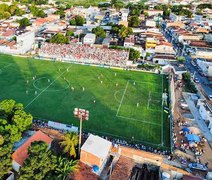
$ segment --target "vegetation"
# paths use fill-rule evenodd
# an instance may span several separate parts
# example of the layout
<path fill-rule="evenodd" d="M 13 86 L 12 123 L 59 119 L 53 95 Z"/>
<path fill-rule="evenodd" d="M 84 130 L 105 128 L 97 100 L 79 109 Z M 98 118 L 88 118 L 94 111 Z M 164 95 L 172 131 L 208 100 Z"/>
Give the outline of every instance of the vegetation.
<path fill-rule="evenodd" d="M 124 39 L 125 38 L 132 34 L 133 34 L 133 32 L 132 28 L 123 26 L 122 24 L 120 27 L 119 25 L 120 28 L 118 32 L 118 35 L 122 38 Z"/>
<path fill-rule="evenodd" d="M 39 5 L 48 4 L 48 0 L 17 0 L 15 1 L 19 2 L 23 4 L 28 4 L 26 5 L 31 4 Z"/>
<path fill-rule="evenodd" d="M 23 104 L 17 103 L 13 100 L 4 100 L 0 102 L 0 154 L 0 170 L 1 168 L 0 175 L 0 179 L 5 174 L 10 171 L 12 167 L 11 164 L 12 164 L 11 155 L 13 151 L 12 148 L 13 148 L 13 144 L 21 139 L 22 133 L 30 127 L 32 123 L 32 117 L 31 115 L 26 113 L 23 108 Z"/>
<path fill-rule="evenodd" d="M 131 27 L 136 27 L 140 26 L 141 22 L 141 21 L 138 16 L 134 15 L 135 16 L 130 16 L 128 20 L 128 25 Z"/>
<path fill-rule="evenodd" d="M 106 34 L 103 28 L 99 26 L 97 26 L 97 27 L 92 29 L 92 33 L 94 33 L 97 37 L 104 38 L 106 37 Z"/>
<path fill-rule="evenodd" d="M 183 56 L 179 56 L 178 58 L 177 56 L 177 61 L 181 63 L 185 62 L 185 57 Z"/>
<path fill-rule="evenodd" d="M 185 83 L 185 89 L 184 90 L 188 92 L 195 93 L 198 91 L 196 90 L 195 86 L 191 80 L 191 76 L 189 72 L 187 72 L 183 74 L 183 79 Z"/>
<path fill-rule="evenodd" d="M 76 160 L 69 160 L 66 158 L 59 157 L 55 156 L 51 150 L 52 149 L 48 149 L 48 145 L 45 142 L 41 141 L 34 141 L 28 149 L 28 157 L 24 162 L 23 166 L 20 169 L 19 174 L 19 178 L 20 180 L 31 179 L 41 179 L 39 180 L 46 179 L 50 179 L 65 180 L 66 177 L 72 172 L 76 171 L 78 167 L 78 161 Z"/>
<path fill-rule="evenodd" d="M 45 142 L 41 141 L 33 142 L 32 142 L 30 147 L 28 149 L 28 157 L 24 162 L 23 166 L 20 168 L 19 175 L 19 180 L 32 179 L 40 179 L 40 180 L 44 179 L 44 178 L 48 172 L 55 169 L 56 167 L 56 155 L 55 157 L 49 149 L 48 151 L 48 146 Z"/>
<path fill-rule="evenodd" d="M 212 9 L 212 4 L 209 4 L 205 3 L 203 4 L 199 4 L 197 7 L 197 9 L 206 9 L 207 8 Z"/>
<path fill-rule="evenodd" d="M 184 16 L 188 16 L 186 17 L 191 18 L 193 14 L 190 10 L 186 9 L 191 7 L 189 5 L 185 6 L 181 5 L 175 5 L 177 6 L 173 6 L 171 9 L 172 12 L 177 15 Z"/>
<path fill-rule="evenodd" d="M 34 5 L 31 5 L 29 8 L 29 9 L 33 15 L 35 17 L 39 17 L 44 18 L 46 15 L 42 9 L 40 9 Z"/>
<path fill-rule="evenodd" d="M 85 22 L 85 18 L 79 15 L 76 15 L 75 17 L 70 20 L 70 25 L 82 26 Z"/>
<path fill-rule="evenodd" d="M 2 3 L 4 4 L 0 4 L 0 19 L 8 19 L 12 16 L 15 15 L 20 16 L 24 14 L 25 12 L 20 9 L 17 5 L 13 4 L 9 6 L 9 5 Z"/>
<path fill-rule="evenodd" d="M 21 28 L 25 28 L 25 27 L 30 25 L 29 19 L 28 18 L 24 18 L 18 21 L 20 25 Z"/>
<path fill-rule="evenodd" d="M 130 49 L 129 58 L 130 60 L 134 61 L 140 58 L 140 54 L 141 55 L 139 51 L 132 48 Z"/>
<path fill-rule="evenodd" d="M 60 9 L 61 10 L 58 10 L 54 13 L 61 16 L 60 17 L 61 19 L 65 17 L 65 13 L 64 10 Z"/>
<path fill-rule="evenodd" d="M 123 8 L 124 6 L 124 4 L 122 0 L 111 0 L 110 5 L 111 3 L 111 6 L 117 9 Z"/>
<path fill-rule="evenodd" d="M 74 36 L 74 32 L 72 30 L 68 30 L 66 33 L 66 37 L 67 36 L 69 37 Z"/>
<path fill-rule="evenodd" d="M 50 40 L 50 43 L 63 44 L 68 44 L 69 42 L 69 38 L 60 33 L 55 34 Z"/>
<path fill-rule="evenodd" d="M 75 133 L 70 132 L 70 133 L 65 134 L 64 138 L 63 139 L 61 143 L 60 141 L 60 144 L 64 151 L 64 153 L 68 153 L 69 156 L 74 156 L 72 157 L 76 158 L 76 149 L 75 149 L 78 144 L 78 135 Z"/>

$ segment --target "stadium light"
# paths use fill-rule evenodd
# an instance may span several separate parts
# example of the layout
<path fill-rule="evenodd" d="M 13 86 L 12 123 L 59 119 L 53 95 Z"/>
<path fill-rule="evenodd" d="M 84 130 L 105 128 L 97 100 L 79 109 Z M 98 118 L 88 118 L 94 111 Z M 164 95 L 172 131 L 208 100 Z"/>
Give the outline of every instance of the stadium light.
<path fill-rule="evenodd" d="M 80 121 L 80 125 L 79 140 L 78 153 L 79 159 L 80 157 L 80 153 L 81 143 L 82 129 L 82 121 L 84 120 L 88 120 L 89 116 L 89 111 L 85 110 L 86 109 L 75 108 L 73 112 L 75 117 L 77 117 Z"/>

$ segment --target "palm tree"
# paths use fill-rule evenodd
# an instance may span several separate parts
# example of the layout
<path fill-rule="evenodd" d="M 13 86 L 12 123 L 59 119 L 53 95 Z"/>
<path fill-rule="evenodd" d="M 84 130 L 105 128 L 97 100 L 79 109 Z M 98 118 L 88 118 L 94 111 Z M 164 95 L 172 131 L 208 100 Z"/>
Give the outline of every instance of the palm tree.
<path fill-rule="evenodd" d="M 58 162 L 58 164 L 56 170 L 55 169 L 57 176 L 58 174 L 57 178 L 60 179 L 65 180 L 68 175 L 73 172 L 78 170 L 79 166 L 78 168 L 78 161 L 76 160 L 72 160 L 70 161 L 66 158 L 59 157 Z"/>
<path fill-rule="evenodd" d="M 76 155 L 76 150 L 75 148 L 78 144 L 78 135 L 75 133 L 72 132 L 65 134 L 62 141 L 59 143 L 61 147 L 65 148 L 62 150 L 66 153 L 69 153 L 69 155 L 74 157 L 75 159 Z"/>

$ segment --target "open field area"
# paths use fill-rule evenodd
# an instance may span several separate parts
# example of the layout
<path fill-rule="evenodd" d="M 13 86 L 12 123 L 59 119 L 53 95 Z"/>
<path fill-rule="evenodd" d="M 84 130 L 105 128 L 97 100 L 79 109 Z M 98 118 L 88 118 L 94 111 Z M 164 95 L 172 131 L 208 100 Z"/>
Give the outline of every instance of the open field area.
<path fill-rule="evenodd" d="M 163 111 L 162 100 L 162 94 L 167 88 L 166 77 L 154 74 L 113 69 L 109 69 L 97 67 L 46 61 L 4 55 L 0 55 L 0 100 L 7 99 L 13 99 L 24 104 L 26 110 L 38 119 L 44 119 L 56 121 L 68 124 L 78 125 L 79 122 L 73 117 L 73 109 L 77 107 L 86 109 L 90 111 L 89 121 L 83 123 L 83 129 L 87 131 L 102 135 L 113 136 L 117 138 L 131 140 L 134 136 L 134 140 L 141 143 L 157 146 L 169 147 L 170 137 L 168 115 Z"/>

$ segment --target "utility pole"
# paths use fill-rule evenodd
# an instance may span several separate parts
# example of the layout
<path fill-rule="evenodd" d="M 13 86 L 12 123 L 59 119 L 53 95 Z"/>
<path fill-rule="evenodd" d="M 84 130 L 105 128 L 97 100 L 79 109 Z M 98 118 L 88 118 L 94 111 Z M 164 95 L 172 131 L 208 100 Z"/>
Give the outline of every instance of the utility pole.
<path fill-rule="evenodd" d="M 75 117 L 77 117 L 80 121 L 79 137 L 78 151 L 78 155 L 80 159 L 80 152 L 82 137 L 82 124 L 83 120 L 88 120 L 89 116 L 89 111 L 85 110 L 86 109 L 75 108 L 73 112 Z"/>

